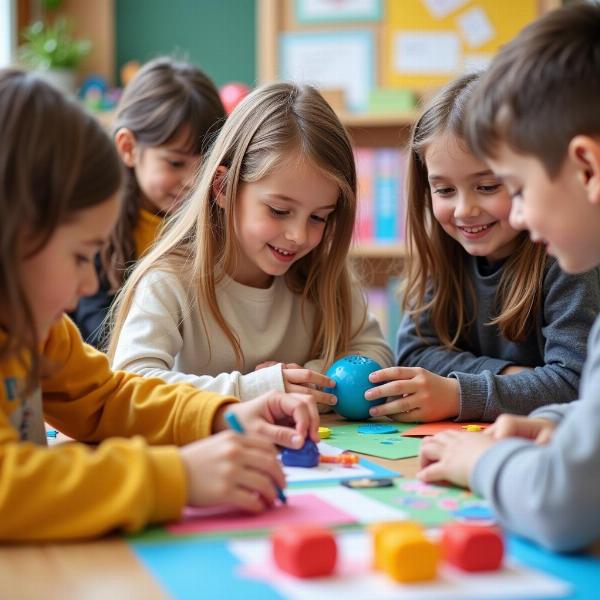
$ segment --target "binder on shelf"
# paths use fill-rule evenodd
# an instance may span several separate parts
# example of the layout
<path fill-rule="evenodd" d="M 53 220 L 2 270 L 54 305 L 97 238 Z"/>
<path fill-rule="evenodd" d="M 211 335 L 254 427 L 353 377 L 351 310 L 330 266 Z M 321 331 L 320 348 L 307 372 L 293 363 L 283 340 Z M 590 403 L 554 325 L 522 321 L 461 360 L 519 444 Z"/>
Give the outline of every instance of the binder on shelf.
<path fill-rule="evenodd" d="M 373 238 L 373 206 L 374 184 L 373 178 L 374 172 L 374 151 L 370 148 L 356 148 L 355 154 L 357 177 L 358 198 L 357 207 L 357 214 L 355 230 L 355 239 L 360 244 L 367 244 L 371 242 Z"/>

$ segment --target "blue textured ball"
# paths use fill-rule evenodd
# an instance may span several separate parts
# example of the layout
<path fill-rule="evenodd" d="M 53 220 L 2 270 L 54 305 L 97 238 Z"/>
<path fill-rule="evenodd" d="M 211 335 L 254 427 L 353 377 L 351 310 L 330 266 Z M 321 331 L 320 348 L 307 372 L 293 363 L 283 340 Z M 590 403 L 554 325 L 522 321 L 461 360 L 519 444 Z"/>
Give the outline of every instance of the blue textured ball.
<path fill-rule="evenodd" d="M 371 372 L 382 369 L 380 365 L 375 361 L 367 357 L 359 355 L 348 355 L 335 362 L 325 374 L 336 382 L 336 387 L 328 388 L 324 390 L 337 396 L 337 403 L 332 408 L 340 415 L 350 420 L 364 420 L 370 418 L 369 408 L 386 402 L 385 398 L 374 401 L 369 401 L 364 398 L 364 392 L 376 386 L 369 381 L 368 377 Z"/>

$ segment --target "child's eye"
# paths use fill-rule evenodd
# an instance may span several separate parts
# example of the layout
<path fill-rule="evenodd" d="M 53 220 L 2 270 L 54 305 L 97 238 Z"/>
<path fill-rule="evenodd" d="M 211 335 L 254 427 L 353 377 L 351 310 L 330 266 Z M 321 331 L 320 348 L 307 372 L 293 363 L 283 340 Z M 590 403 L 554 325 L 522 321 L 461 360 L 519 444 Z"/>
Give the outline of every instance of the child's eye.
<path fill-rule="evenodd" d="M 172 167 L 177 169 L 182 168 L 186 165 L 185 164 L 183 161 L 173 160 L 167 160 L 168 164 Z"/>
<path fill-rule="evenodd" d="M 283 217 L 288 215 L 290 211 L 276 209 L 276 208 L 269 206 L 269 210 L 272 215 L 276 217 Z"/>
<path fill-rule="evenodd" d="M 327 222 L 327 217 L 322 217 L 318 215 L 311 215 L 311 217 L 310 218 L 315 222 L 319 224 L 323 224 Z"/>
<path fill-rule="evenodd" d="M 499 190 L 501 186 L 501 184 L 497 183 L 493 184 L 483 184 L 479 186 L 478 185 L 478 189 L 484 193 L 488 194 L 492 194 Z"/>
<path fill-rule="evenodd" d="M 75 257 L 77 265 L 81 265 L 86 264 L 91 262 L 90 258 L 82 254 L 76 254 Z"/>
<path fill-rule="evenodd" d="M 454 188 L 450 187 L 444 187 L 440 188 L 434 188 L 433 193 L 438 195 L 441 196 L 449 196 L 454 192 Z"/>

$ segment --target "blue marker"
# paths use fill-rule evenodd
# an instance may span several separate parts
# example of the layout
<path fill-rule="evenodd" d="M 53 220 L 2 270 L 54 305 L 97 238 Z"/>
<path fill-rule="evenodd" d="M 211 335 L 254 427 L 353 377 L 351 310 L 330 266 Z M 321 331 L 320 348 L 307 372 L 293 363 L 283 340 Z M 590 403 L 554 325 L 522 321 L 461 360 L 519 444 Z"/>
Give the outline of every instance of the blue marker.
<path fill-rule="evenodd" d="M 236 432 L 242 434 L 244 433 L 244 429 L 234 413 L 230 412 L 226 412 L 224 416 L 231 429 Z M 274 483 L 277 494 L 280 501 L 285 504 L 287 503 L 287 499 L 282 489 L 275 483 Z"/>

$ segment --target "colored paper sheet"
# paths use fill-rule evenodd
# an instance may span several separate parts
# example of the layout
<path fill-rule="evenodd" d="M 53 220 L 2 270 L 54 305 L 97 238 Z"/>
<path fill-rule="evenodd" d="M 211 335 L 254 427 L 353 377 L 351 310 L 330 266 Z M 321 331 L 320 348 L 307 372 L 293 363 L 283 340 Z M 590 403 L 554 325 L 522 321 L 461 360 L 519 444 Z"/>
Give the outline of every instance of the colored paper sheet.
<path fill-rule="evenodd" d="M 254 530 L 268 530 L 280 525 L 291 525 L 309 522 L 329 526 L 352 524 L 358 522 L 355 518 L 312 494 L 306 493 L 289 496 L 287 505 L 277 505 L 271 509 L 257 515 L 251 515 L 242 511 L 222 509 L 218 511 L 189 507 L 185 509 L 182 521 L 166 526 L 167 531 L 173 534 L 181 534 L 222 532 L 226 531 L 239 532 Z"/>
<path fill-rule="evenodd" d="M 418 456 L 421 440 L 402 436 L 402 432 L 413 427 L 413 424 L 394 423 L 398 428 L 398 433 L 370 434 L 358 434 L 358 428 L 366 423 L 356 422 L 339 425 L 331 424 L 332 435 L 327 440 L 328 444 L 342 449 L 378 457 L 390 459 L 397 459 Z"/>
<path fill-rule="evenodd" d="M 394 482 L 394 487 L 361 489 L 356 491 L 373 499 L 405 512 L 409 518 L 427 526 L 437 526 L 450 521 L 461 520 L 493 521 L 494 517 L 487 502 L 467 490 L 460 488 L 428 484 L 418 480 L 404 479 L 399 479 Z"/>
<path fill-rule="evenodd" d="M 546 550 L 527 540 L 514 536 L 508 536 L 507 551 L 519 562 L 554 575 L 570 583 L 574 589 L 573 593 L 569 596 L 569 600 L 597 600 L 600 587 L 600 561 L 597 556 L 582 554 L 560 554 Z"/>
<path fill-rule="evenodd" d="M 449 430 L 468 431 L 467 427 L 472 425 L 480 427 L 482 430 L 490 426 L 490 423 L 476 422 L 470 422 L 466 423 L 462 422 L 444 421 L 424 423 L 414 426 L 402 432 L 403 437 L 420 437 L 434 435 L 443 431 Z"/>
<path fill-rule="evenodd" d="M 368 534 L 364 532 L 348 532 L 337 535 L 338 557 L 336 572 L 330 577 L 305 580 L 293 577 L 279 570 L 273 562 L 269 540 L 235 540 L 227 546 L 240 562 L 235 575 L 268 583 L 284 597 L 296 600 L 313 600 L 317 598 L 343 598 L 347 600 L 363 600 L 367 598 L 425 600 L 487 599 L 504 600 L 521 598 L 535 599 L 566 598 L 570 591 L 570 586 L 565 582 L 551 575 L 527 567 L 509 559 L 500 570 L 484 573 L 470 574 L 442 565 L 435 580 L 416 584 L 398 584 L 385 575 L 372 569 L 372 543 Z"/>
<path fill-rule="evenodd" d="M 131 547 L 138 558 L 173 600 L 196 600 L 200 598 L 208 600 L 283 600 L 283 596 L 268 584 L 236 574 L 242 563 L 228 548 L 224 541 L 207 540 L 202 538 L 177 537 L 165 540 L 157 540 L 131 543 Z"/>

